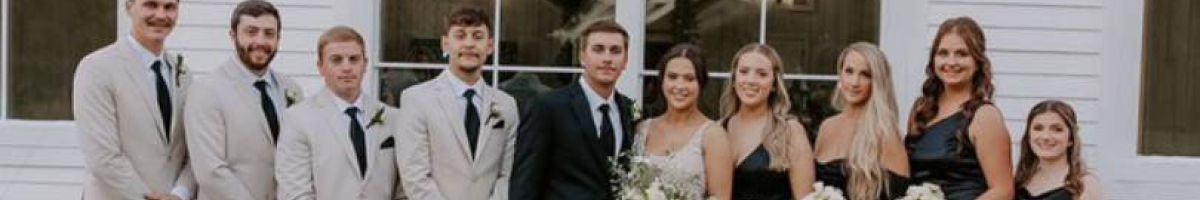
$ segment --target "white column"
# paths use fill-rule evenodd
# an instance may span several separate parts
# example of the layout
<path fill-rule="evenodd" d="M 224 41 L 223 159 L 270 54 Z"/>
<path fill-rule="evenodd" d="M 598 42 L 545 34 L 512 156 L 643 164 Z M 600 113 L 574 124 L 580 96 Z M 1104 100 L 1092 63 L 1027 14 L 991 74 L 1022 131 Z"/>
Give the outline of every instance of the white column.
<path fill-rule="evenodd" d="M 8 84 L 9 80 L 8 59 L 8 45 L 9 27 L 9 15 L 11 15 L 8 8 L 9 6 L 9 0 L 0 0 L 0 7 L 3 11 L 3 16 L 0 16 L 0 33 L 0 76 L 5 76 L 0 78 L 0 122 L 7 121 L 8 117 Z"/>
<path fill-rule="evenodd" d="M 885 53 L 893 68 L 894 90 L 897 95 L 898 105 L 910 105 L 920 92 L 921 84 L 925 78 L 924 70 L 928 54 L 927 46 L 931 44 L 932 35 L 928 31 L 926 23 L 928 14 L 927 8 L 928 0 L 916 0 L 914 1 L 881 1 L 880 26 L 880 47 Z M 909 116 L 910 109 L 900 109 L 900 116 Z"/>
<path fill-rule="evenodd" d="M 628 61 L 628 67 L 622 75 L 618 84 L 618 91 L 639 102 L 642 97 L 642 84 L 643 80 L 640 74 L 644 68 L 643 58 L 644 54 L 646 1 L 642 0 L 617 0 L 615 7 L 615 21 L 624 27 L 629 34 Z"/>

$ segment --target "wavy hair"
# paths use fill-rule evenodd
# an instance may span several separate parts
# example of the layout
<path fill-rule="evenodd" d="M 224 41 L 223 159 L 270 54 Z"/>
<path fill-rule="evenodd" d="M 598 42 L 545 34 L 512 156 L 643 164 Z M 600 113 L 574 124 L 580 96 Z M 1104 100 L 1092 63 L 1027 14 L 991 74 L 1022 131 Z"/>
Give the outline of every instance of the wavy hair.
<path fill-rule="evenodd" d="M 985 53 L 986 49 L 986 42 L 981 28 L 974 20 L 968 17 L 956 17 L 947 20 L 940 25 L 936 36 L 933 41 L 933 48 L 930 52 L 925 71 L 927 78 L 923 83 L 921 96 L 915 101 L 909 123 L 909 133 L 907 137 L 911 138 L 920 136 L 928 127 L 939 111 L 938 103 L 940 97 L 946 90 L 944 83 L 935 73 L 935 58 L 937 54 L 937 47 L 941 45 L 941 40 L 949 34 L 955 34 L 962 37 L 968 49 L 968 53 L 974 60 L 978 68 L 972 76 L 970 99 L 961 105 L 961 109 L 965 118 L 964 124 L 970 124 L 973 120 L 975 111 L 981 106 L 992 103 L 992 98 L 995 88 L 992 82 L 991 63 Z M 959 141 L 967 141 L 964 137 L 967 126 L 962 126 L 956 135 Z M 960 142 L 956 151 L 961 151 L 967 142 Z"/>
<path fill-rule="evenodd" d="M 769 93 L 767 104 L 770 113 L 766 131 L 762 143 L 769 154 L 770 161 L 769 168 L 778 171 L 786 170 L 790 168 L 789 160 L 791 144 L 790 143 L 792 135 L 786 123 L 790 120 L 794 120 L 793 116 L 788 113 L 791 107 L 790 99 L 783 81 L 783 66 L 781 58 L 773 48 L 765 44 L 754 43 L 745 45 L 735 54 L 730 67 L 730 72 L 736 72 L 739 65 L 738 58 L 746 54 L 755 53 L 767 57 L 770 61 L 774 79 L 773 90 Z M 731 117 L 738 112 L 742 104 L 734 88 L 738 79 L 735 73 L 731 73 L 730 79 L 726 83 L 720 99 L 720 111 L 722 124 L 726 124 Z"/>

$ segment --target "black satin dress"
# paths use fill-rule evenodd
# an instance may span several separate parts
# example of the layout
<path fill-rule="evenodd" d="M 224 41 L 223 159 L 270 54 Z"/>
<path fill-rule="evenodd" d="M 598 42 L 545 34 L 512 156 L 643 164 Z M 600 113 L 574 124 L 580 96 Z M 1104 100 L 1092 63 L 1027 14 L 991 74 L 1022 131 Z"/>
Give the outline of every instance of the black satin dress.
<path fill-rule="evenodd" d="M 733 180 L 732 195 L 732 199 L 737 200 L 792 200 L 792 195 L 788 171 L 773 171 L 768 168 L 771 160 L 767 150 L 761 144 L 735 168 Z"/>
<path fill-rule="evenodd" d="M 1063 187 L 1059 187 L 1041 194 L 1035 195 L 1031 194 L 1025 187 L 1017 187 L 1018 189 L 1016 199 L 1019 200 L 1074 200 L 1074 195 Z"/>
<path fill-rule="evenodd" d="M 973 145 L 968 137 L 965 113 L 959 112 L 929 126 L 925 132 L 916 137 L 906 138 L 906 146 L 908 150 L 912 174 L 913 184 L 920 184 L 926 182 L 938 185 L 943 191 L 947 200 L 973 200 L 982 195 L 988 188 L 985 176 Z M 964 139 L 960 142 L 958 133 Z M 959 132 L 960 128 L 965 131 Z"/>
<path fill-rule="evenodd" d="M 843 195 L 849 195 L 848 184 L 849 177 L 847 164 L 845 159 L 835 159 L 835 160 L 823 163 L 818 162 L 816 166 L 817 180 L 824 183 L 825 186 L 831 186 L 843 191 Z M 904 196 L 909 185 L 909 178 L 897 174 L 889 170 L 886 175 L 888 180 L 888 187 L 878 199 L 883 200 L 897 199 Z M 844 198 L 849 199 L 849 196 L 843 196 Z"/>

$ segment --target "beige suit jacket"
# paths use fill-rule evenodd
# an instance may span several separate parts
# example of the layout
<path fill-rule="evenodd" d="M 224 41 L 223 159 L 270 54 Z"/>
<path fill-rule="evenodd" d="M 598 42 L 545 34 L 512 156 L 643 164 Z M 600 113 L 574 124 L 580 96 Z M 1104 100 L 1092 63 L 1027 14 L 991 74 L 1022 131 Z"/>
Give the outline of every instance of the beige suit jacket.
<path fill-rule="evenodd" d="M 153 81 L 147 77 L 148 68 L 141 63 L 126 36 L 119 40 L 84 57 L 77 68 L 73 85 L 73 110 L 85 167 L 83 194 L 84 199 L 142 199 L 143 195 L 151 192 L 168 193 L 177 185 L 195 192 L 195 183 L 187 163 L 187 154 L 182 113 L 187 92 L 185 91 L 190 81 L 185 69 L 179 65 L 179 55 L 166 53 L 167 64 L 176 70 L 172 93 L 173 120 L 164 127 L 158 106 Z"/>
<path fill-rule="evenodd" d="M 457 107 L 465 107 L 465 101 L 461 101 L 451 82 L 455 77 L 446 70 L 435 79 L 410 87 L 403 92 L 401 99 L 400 131 L 396 135 L 401 144 L 397 159 L 405 189 L 410 198 L 424 200 L 465 200 L 508 199 L 508 186 L 514 152 L 515 133 L 519 118 L 517 106 L 512 96 L 492 87 L 485 87 L 481 93 L 482 102 L 476 102 L 477 109 L 483 114 L 476 150 L 472 154 L 464 125 L 463 109 Z"/>
<path fill-rule="evenodd" d="M 228 200 L 273 199 L 276 191 L 274 172 L 275 139 L 272 135 L 262 107 L 260 92 L 251 84 L 255 79 L 240 61 L 235 58 L 231 58 L 216 69 L 213 73 L 197 77 L 189 90 L 191 94 L 184 112 L 187 126 L 188 148 L 194 173 L 199 186 L 198 199 Z M 281 96 L 273 98 L 277 115 L 281 121 L 286 107 L 290 99 L 299 100 L 303 95 L 299 86 L 292 80 L 272 71 L 267 71 L 273 74 L 267 81 L 274 82 L 276 93 L 270 95 Z"/>
<path fill-rule="evenodd" d="M 403 192 L 396 191 L 398 179 L 394 160 L 395 140 L 391 133 L 396 131 L 397 111 L 374 99 L 363 99 L 363 112 L 366 117 L 359 119 L 361 124 L 365 128 L 367 168 L 365 177 L 360 174 L 353 145 L 349 133 L 349 127 L 340 121 L 346 116 L 334 101 L 338 101 L 328 89 L 288 109 L 277 148 L 275 173 L 279 186 L 278 198 L 282 200 L 299 200 L 304 199 L 333 200 L 368 199 L 379 200 L 399 198 Z"/>

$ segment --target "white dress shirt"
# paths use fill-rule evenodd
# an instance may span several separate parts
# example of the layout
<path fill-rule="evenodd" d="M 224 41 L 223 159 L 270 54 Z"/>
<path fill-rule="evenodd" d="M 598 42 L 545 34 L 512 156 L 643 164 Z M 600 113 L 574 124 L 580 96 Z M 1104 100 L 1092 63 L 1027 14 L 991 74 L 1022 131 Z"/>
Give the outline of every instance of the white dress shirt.
<path fill-rule="evenodd" d="M 608 95 L 608 98 L 603 98 L 587 84 L 587 83 L 582 76 L 579 80 L 581 88 L 582 88 L 587 99 L 594 123 L 596 129 L 597 137 L 601 137 L 601 130 L 602 122 L 601 120 L 603 116 L 599 109 L 602 104 L 609 104 L 609 117 L 610 122 L 613 126 L 614 132 L 614 147 L 612 147 L 613 155 L 619 155 L 623 137 L 623 128 L 620 122 L 619 106 L 614 99 L 616 95 L 616 90 L 614 89 L 611 94 Z"/>
<path fill-rule="evenodd" d="M 267 83 L 265 88 L 269 99 L 274 106 L 277 113 L 279 113 L 285 109 L 287 105 L 283 98 L 283 92 L 274 72 L 268 69 L 264 69 L 265 71 L 263 75 L 259 76 L 250 71 L 240 59 L 235 57 L 235 63 L 240 67 L 241 71 L 239 78 L 242 81 L 248 86 L 258 95 L 258 90 L 254 87 L 254 83 L 258 81 L 263 80 Z"/>
<path fill-rule="evenodd" d="M 486 109 L 491 109 L 482 105 L 483 99 L 484 87 L 487 87 L 484 80 L 481 77 L 474 85 L 470 85 L 455 76 L 451 74 L 447 74 L 452 86 L 454 92 L 456 104 L 454 112 L 454 115 L 461 116 L 461 119 L 465 119 L 467 99 L 462 95 L 469 89 L 473 89 L 477 93 L 471 98 L 474 104 L 478 114 L 481 121 L 485 119 L 487 111 Z"/>
<path fill-rule="evenodd" d="M 366 118 L 368 114 L 373 115 L 379 111 L 371 110 L 367 110 L 363 106 L 363 99 L 365 96 L 360 92 L 359 96 L 355 100 L 354 102 L 347 102 L 343 99 L 335 95 L 334 100 L 335 104 L 339 108 L 336 113 L 339 117 L 339 124 L 342 127 L 350 127 L 351 120 L 350 117 L 345 114 L 346 109 L 351 107 L 355 107 L 359 109 L 359 111 L 355 116 L 360 124 L 360 128 L 362 128 L 364 133 L 366 133 L 366 127 L 371 119 Z"/>

